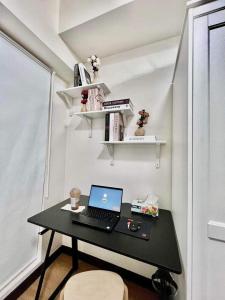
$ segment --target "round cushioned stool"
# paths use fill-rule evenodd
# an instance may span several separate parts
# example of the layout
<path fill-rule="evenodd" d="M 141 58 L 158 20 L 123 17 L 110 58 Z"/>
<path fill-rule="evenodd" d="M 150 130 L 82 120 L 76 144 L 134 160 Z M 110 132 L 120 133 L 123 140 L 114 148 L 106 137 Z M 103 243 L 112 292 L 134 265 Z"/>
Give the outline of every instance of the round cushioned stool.
<path fill-rule="evenodd" d="M 122 279 L 118 274 L 112 272 L 106 271 L 97 270 L 95 271 L 89 271 L 80 273 L 73 276 L 69 279 L 60 295 L 60 300 L 128 300 L 128 292 L 127 288 Z"/>

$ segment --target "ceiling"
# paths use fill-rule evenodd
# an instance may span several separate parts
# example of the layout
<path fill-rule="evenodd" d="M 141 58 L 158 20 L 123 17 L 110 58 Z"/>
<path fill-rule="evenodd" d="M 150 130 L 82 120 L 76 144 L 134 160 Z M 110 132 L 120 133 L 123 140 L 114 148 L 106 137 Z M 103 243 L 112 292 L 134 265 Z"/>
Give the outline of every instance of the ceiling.
<path fill-rule="evenodd" d="M 122 6 L 129 3 L 135 0 L 60 0 L 59 15 L 59 29 L 58 27 L 60 33 L 67 30 L 86 22 L 97 17 Z"/>
<path fill-rule="evenodd" d="M 86 61 L 87 57 L 92 54 L 96 54 L 100 57 L 106 57 L 117 54 L 122 52 L 176 36 L 181 34 L 182 27 L 184 19 L 186 0 L 172 0 L 168 1 L 162 0 L 134 0 L 106 12 L 91 18 L 82 23 L 78 23 L 71 28 L 60 33 L 60 35 L 67 45 L 82 61 Z"/>

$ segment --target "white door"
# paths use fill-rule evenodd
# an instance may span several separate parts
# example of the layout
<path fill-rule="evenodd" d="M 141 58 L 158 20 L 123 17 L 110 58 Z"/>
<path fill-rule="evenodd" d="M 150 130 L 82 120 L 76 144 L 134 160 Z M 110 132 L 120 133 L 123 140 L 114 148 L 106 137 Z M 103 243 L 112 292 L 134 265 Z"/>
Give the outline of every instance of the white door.
<path fill-rule="evenodd" d="M 196 18 L 194 21 L 194 36 L 193 87 L 193 249 L 192 300 L 225 300 L 225 11 L 223 10 L 211 14 Z"/>

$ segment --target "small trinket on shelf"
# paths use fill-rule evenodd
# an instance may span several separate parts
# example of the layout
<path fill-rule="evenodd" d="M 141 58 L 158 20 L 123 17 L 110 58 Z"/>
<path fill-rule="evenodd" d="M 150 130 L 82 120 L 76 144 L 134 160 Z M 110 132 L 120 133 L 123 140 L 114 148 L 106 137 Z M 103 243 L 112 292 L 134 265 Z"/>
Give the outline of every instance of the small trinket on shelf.
<path fill-rule="evenodd" d="M 87 110 L 87 106 L 86 106 L 88 99 L 88 90 L 83 90 L 81 93 L 82 98 L 81 102 L 82 106 L 81 108 L 81 112 L 86 112 Z"/>

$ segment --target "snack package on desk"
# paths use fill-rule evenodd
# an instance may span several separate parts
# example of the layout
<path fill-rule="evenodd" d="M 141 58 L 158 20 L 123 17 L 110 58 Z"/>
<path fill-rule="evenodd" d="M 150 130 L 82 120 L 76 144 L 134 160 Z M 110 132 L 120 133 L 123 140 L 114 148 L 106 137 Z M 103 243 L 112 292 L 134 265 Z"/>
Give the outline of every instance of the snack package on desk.
<path fill-rule="evenodd" d="M 146 198 L 147 199 L 140 199 L 132 201 L 131 211 L 135 213 L 137 213 L 149 215 L 154 217 L 158 217 L 159 213 L 159 198 L 157 195 L 153 194 L 149 194 Z"/>

